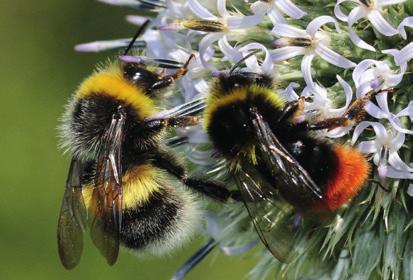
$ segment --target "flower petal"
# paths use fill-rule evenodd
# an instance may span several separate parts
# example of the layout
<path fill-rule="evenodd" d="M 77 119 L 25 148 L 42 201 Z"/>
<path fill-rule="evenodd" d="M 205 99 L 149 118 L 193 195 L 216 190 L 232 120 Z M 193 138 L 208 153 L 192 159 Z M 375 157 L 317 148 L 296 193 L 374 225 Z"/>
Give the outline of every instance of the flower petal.
<path fill-rule="evenodd" d="M 242 54 L 238 48 L 235 48 L 230 45 L 225 35 L 223 38 L 222 38 L 218 41 L 218 45 L 221 51 L 225 56 L 228 60 L 235 62 L 240 60 L 243 57 Z"/>
<path fill-rule="evenodd" d="M 409 116 L 412 121 L 413 119 L 413 101 L 410 101 L 407 107 L 402 110 L 398 113 L 396 115 L 397 119 L 398 118 L 405 116 Z"/>
<path fill-rule="evenodd" d="M 251 43 L 241 48 L 240 51 L 244 53 L 244 55 L 247 55 L 250 51 L 251 50 L 258 49 L 262 50 L 265 54 L 265 57 L 263 62 L 260 67 L 258 62 L 257 57 L 254 55 L 248 58 L 245 62 L 248 68 L 254 72 L 258 72 L 270 74 L 272 72 L 273 66 L 273 62 L 266 47 L 264 45 L 257 43 Z"/>
<path fill-rule="evenodd" d="M 404 2 L 407 0 L 377 0 L 377 2 L 378 6 L 383 7 L 388 5 L 399 4 Z"/>
<path fill-rule="evenodd" d="M 406 164 L 400 157 L 397 152 L 391 152 L 389 155 L 388 163 L 394 168 L 397 170 L 402 171 L 404 171 L 413 172 L 413 168 Z"/>
<path fill-rule="evenodd" d="M 413 197 L 413 184 L 409 184 L 408 188 L 407 193 L 409 196 Z"/>
<path fill-rule="evenodd" d="M 339 31 L 340 29 L 337 20 L 330 16 L 319 16 L 311 21 L 307 26 L 306 31 L 313 39 L 314 37 L 316 32 L 324 25 L 330 23 L 334 23 L 336 30 Z"/>
<path fill-rule="evenodd" d="M 301 71 L 303 75 L 303 77 L 306 83 L 310 90 L 311 92 L 311 90 L 316 88 L 316 86 L 312 78 L 311 69 L 311 64 L 313 59 L 315 55 L 313 54 L 305 54 L 303 58 L 301 64 Z"/>
<path fill-rule="evenodd" d="M 315 49 L 315 53 L 328 62 L 332 64 L 345 69 L 352 68 L 356 66 L 356 64 L 344 57 L 335 52 L 327 47 L 323 44 L 319 43 Z"/>
<path fill-rule="evenodd" d="M 370 59 L 366 59 L 357 64 L 357 65 L 353 71 L 352 76 L 353 80 L 355 84 L 356 88 L 359 87 L 365 77 L 365 72 L 370 66 L 375 64 L 376 62 L 376 60 Z"/>
<path fill-rule="evenodd" d="M 108 50 L 123 48 L 127 46 L 128 46 L 131 41 L 131 38 L 126 38 L 124 39 L 108 40 L 102 41 L 98 41 L 80 44 L 76 45 L 74 49 L 79 52 L 98 52 Z M 145 41 L 138 40 L 140 41 L 135 41 L 134 46 L 135 47 L 143 48 L 147 46 L 146 45 Z"/>
<path fill-rule="evenodd" d="M 218 0 L 217 3 L 217 9 L 218 13 L 221 17 L 225 17 L 229 16 L 229 14 L 226 8 L 226 0 Z"/>
<path fill-rule="evenodd" d="M 283 90 L 281 90 L 281 95 L 288 101 L 293 101 L 298 99 L 299 97 L 297 93 L 295 92 L 294 88 L 298 88 L 300 86 L 298 83 L 292 82 Z"/>
<path fill-rule="evenodd" d="M 252 241 L 241 245 L 227 246 L 220 246 L 221 251 L 226 255 L 229 256 L 234 256 L 242 254 L 251 249 L 255 247 L 259 242 L 258 240 L 254 240 Z"/>
<path fill-rule="evenodd" d="M 231 16 L 227 18 L 227 27 L 230 29 L 240 29 L 253 27 L 257 25 L 262 22 L 262 16 L 260 15 L 252 15 L 250 16 Z"/>
<path fill-rule="evenodd" d="M 366 16 L 366 12 L 362 9 L 359 7 L 355 7 L 350 13 L 348 17 L 348 28 L 349 36 L 352 42 L 357 46 L 364 49 L 372 51 L 375 51 L 375 48 L 364 41 L 357 35 L 353 29 L 352 25 L 360 19 Z"/>
<path fill-rule="evenodd" d="M 197 0 L 188 0 L 188 6 L 191 11 L 197 16 L 202 19 L 215 20 L 219 19 L 218 18 L 201 5 Z"/>
<path fill-rule="evenodd" d="M 398 30 L 397 30 L 387 22 L 379 11 L 375 10 L 373 10 L 367 16 L 374 28 L 382 34 L 386 36 L 393 36 L 397 34 L 398 34 Z"/>
<path fill-rule="evenodd" d="M 268 13 L 268 16 L 273 24 L 274 25 L 278 25 L 276 24 L 282 23 L 286 24 L 287 23 L 285 19 L 282 14 L 282 13 L 279 12 L 278 9 L 274 8 L 275 9 L 271 9 Z"/>
<path fill-rule="evenodd" d="M 396 170 L 390 166 L 386 166 L 386 169 L 384 173 L 386 178 L 403 179 L 413 179 L 413 173 L 408 172 L 404 171 L 400 171 Z"/>
<path fill-rule="evenodd" d="M 412 17 L 407 17 L 401 22 L 397 28 L 398 31 L 404 40 L 405 39 L 407 38 L 406 30 L 405 32 L 405 27 L 413 27 L 413 17 L 411 16 Z"/>
<path fill-rule="evenodd" d="M 363 141 L 357 145 L 357 149 L 362 153 L 376 153 L 377 151 L 377 146 L 375 142 L 376 141 Z"/>
<path fill-rule="evenodd" d="M 293 3 L 289 0 L 277 0 L 279 1 L 275 1 L 275 6 L 279 8 L 279 9 L 290 17 L 294 19 L 299 19 L 306 15 L 306 12 L 303 11 L 299 8 Z"/>
<path fill-rule="evenodd" d="M 212 44 L 214 43 L 220 39 L 225 35 L 221 33 L 210 33 L 203 37 L 199 44 L 199 49 L 200 59 L 203 66 L 211 70 L 216 70 L 216 68 L 210 64 L 209 65 L 208 61 L 213 55 L 212 49 L 213 51 Z"/>
<path fill-rule="evenodd" d="M 348 20 L 348 16 L 342 12 L 341 7 L 340 9 L 340 4 L 344 2 L 348 1 L 350 0 L 338 0 L 335 5 L 334 9 L 334 13 L 337 18 L 342 21 L 347 22 Z"/>
<path fill-rule="evenodd" d="M 288 47 L 284 47 L 277 49 L 271 50 L 270 53 L 271 59 L 274 63 L 284 61 L 299 55 L 304 55 L 305 53 L 305 48 L 301 47 L 293 46 L 286 46 Z"/>
<path fill-rule="evenodd" d="M 279 37 L 286 37 L 299 38 L 306 37 L 307 35 L 306 31 L 302 29 L 286 24 L 281 23 L 276 25 L 275 26 L 272 30 L 272 34 Z"/>

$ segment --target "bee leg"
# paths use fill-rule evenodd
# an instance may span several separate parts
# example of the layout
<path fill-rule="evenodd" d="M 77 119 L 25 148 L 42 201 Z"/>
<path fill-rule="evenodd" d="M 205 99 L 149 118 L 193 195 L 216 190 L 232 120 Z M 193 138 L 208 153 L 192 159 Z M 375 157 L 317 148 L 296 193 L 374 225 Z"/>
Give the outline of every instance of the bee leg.
<path fill-rule="evenodd" d="M 216 182 L 213 182 L 199 178 L 189 177 L 187 176 L 185 168 L 181 165 L 173 155 L 164 151 L 159 151 L 153 156 L 153 161 L 154 165 L 166 171 L 178 179 L 182 182 L 188 187 L 207 196 L 216 200 L 224 202 L 231 198 L 238 201 L 242 198 L 238 191 L 231 191 L 226 188 L 222 185 Z"/>
<path fill-rule="evenodd" d="M 165 88 L 172 84 L 175 80 L 180 78 L 185 75 L 187 71 L 187 67 L 190 62 L 195 56 L 194 54 L 191 54 L 187 61 L 183 66 L 183 67 L 177 69 L 176 71 L 169 75 L 161 74 L 160 78 L 159 76 L 159 81 L 153 84 L 151 88 L 153 90 L 155 90 Z"/>
<path fill-rule="evenodd" d="M 277 122 L 283 122 L 289 119 L 293 119 L 293 122 L 298 122 L 299 117 L 303 112 L 304 111 L 305 97 L 301 97 L 297 100 L 296 100 L 286 103 L 286 104 L 283 109 L 281 116 L 278 118 Z"/>
<path fill-rule="evenodd" d="M 334 129 L 338 127 L 348 127 L 353 125 L 359 122 L 364 118 L 365 114 L 365 109 L 366 103 L 378 94 L 382 92 L 394 92 L 394 88 L 387 88 L 376 92 L 373 91 L 365 95 L 361 98 L 356 99 L 342 116 L 340 117 L 329 118 L 319 122 L 313 124 L 309 124 L 308 127 L 311 130 L 318 130 L 325 129 L 330 130 Z"/>
<path fill-rule="evenodd" d="M 146 127 L 151 130 L 160 131 L 167 127 L 184 127 L 193 126 L 199 124 L 200 120 L 200 117 L 196 116 L 177 116 L 179 117 L 174 117 L 162 119 L 158 119 L 148 120 L 146 123 Z"/>

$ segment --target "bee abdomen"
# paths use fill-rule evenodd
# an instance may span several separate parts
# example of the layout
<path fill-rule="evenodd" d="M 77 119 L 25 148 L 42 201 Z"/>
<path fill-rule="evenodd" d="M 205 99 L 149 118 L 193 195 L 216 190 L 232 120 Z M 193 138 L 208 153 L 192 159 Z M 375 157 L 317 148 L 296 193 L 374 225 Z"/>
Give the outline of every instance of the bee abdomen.
<path fill-rule="evenodd" d="M 121 241 L 124 246 L 130 249 L 147 251 L 157 254 L 163 253 L 179 246 L 190 238 L 195 230 L 196 219 L 199 219 L 199 208 L 191 194 L 177 188 L 167 187 L 163 188 L 151 194 L 151 197 L 144 204 L 134 208 L 124 209 L 123 216 L 123 223 L 121 233 Z"/>

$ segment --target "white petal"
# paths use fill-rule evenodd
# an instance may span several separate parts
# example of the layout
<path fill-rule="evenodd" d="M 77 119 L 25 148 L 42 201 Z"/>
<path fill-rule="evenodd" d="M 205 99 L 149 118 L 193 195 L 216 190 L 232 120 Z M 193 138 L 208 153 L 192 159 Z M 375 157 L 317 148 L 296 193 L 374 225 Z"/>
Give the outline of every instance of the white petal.
<path fill-rule="evenodd" d="M 350 68 L 352 68 L 356 66 L 356 64 L 344 57 L 338 54 L 321 43 L 319 43 L 316 48 L 315 51 L 319 56 L 328 62 L 332 64 L 345 69 Z"/>
<path fill-rule="evenodd" d="M 399 74 L 389 75 L 387 78 L 387 86 L 394 87 L 398 85 L 402 80 L 404 75 L 404 73 Z"/>
<path fill-rule="evenodd" d="M 199 49 L 200 59 L 203 66 L 211 70 L 217 70 L 212 65 L 207 62 L 211 57 L 212 56 L 210 52 L 208 52 L 208 49 L 212 49 L 212 44 L 219 40 L 220 39 L 225 35 L 221 33 L 211 33 L 202 38 L 202 39 L 199 44 Z"/>
<path fill-rule="evenodd" d="M 362 153 L 376 153 L 377 151 L 377 146 L 375 142 L 376 141 L 363 141 L 357 145 L 357 149 Z"/>
<path fill-rule="evenodd" d="M 268 16 L 273 24 L 274 25 L 278 25 L 276 24 L 282 23 L 286 24 L 287 23 L 281 12 L 279 12 L 279 10 L 275 8 L 273 9 L 272 9 L 268 12 Z"/>
<path fill-rule="evenodd" d="M 260 15 L 252 15 L 250 16 L 232 16 L 227 18 L 227 25 L 229 29 L 240 29 L 253 27 L 259 24 L 262 20 L 262 16 Z"/>
<path fill-rule="evenodd" d="M 359 123 L 354 130 L 351 143 L 352 143 L 353 146 L 361 134 L 367 127 L 371 125 L 370 122 L 364 121 L 363 121 Z"/>
<path fill-rule="evenodd" d="M 410 17 L 406 17 L 399 25 L 397 28 L 398 31 L 404 40 L 405 39 L 407 38 L 406 30 L 405 32 L 405 27 L 413 27 L 413 18 L 411 15 Z"/>
<path fill-rule="evenodd" d="M 353 9 L 350 13 L 348 17 L 348 30 L 351 41 L 357 46 L 361 48 L 366 49 L 371 51 L 375 51 L 375 48 L 364 41 L 356 34 L 352 27 L 354 23 L 358 21 L 360 19 L 366 16 L 366 14 L 362 8 L 358 7 Z"/>
<path fill-rule="evenodd" d="M 275 2 L 275 6 L 276 6 L 282 11 L 290 17 L 294 19 L 299 19 L 307 14 L 299 8 L 293 3 L 289 0 L 278 0 L 276 1 Z"/>
<path fill-rule="evenodd" d="M 408 134 L 413 134 L 413 131 L 402 127 L 400 124 L 400 121 L 396 118 L 395 118 L 391 115 L 389 115 L 388 119 L 394 129 L 401 133 Z"/>
<path fill-rule="evenodd" d="M 409 184 L 408 188 L 407 193 L 409 196 L 413 197 L 413 184 Z"/>
<path fill-rule="evenodd" d="M 301 85 L 297 84 L 299 83 L 291 82 L 285 89 L 281 91 L 281 95 L 288 101 L 290 101 L 297 100 L 299 97 L 297 93 L 295 92 L 294 88 L 297 88 Z"/>
<path fill-rule="evenodd" d="M 306 31 L 310 36 L 314 38 L 316 32 L 324 25 L 330 23 L 334 23 L 336 30 L 340 31 L 337 20 L 330 16 L 319 16 L 311 21 L 307 26 Z"/>
<path fill-rule="evenodd" d="M 390 113 L 388 105 L 388 94 L 387 92 L 383 92 L 379 94 L 376 97 L 377 102 L 379 107 L 383 112 L 387 114 Z"/>
<path fill-rule="evenodd" d="M 398 113 L 397 113 L 396 117 L 399 118 L 405 116 L 409 116 L 412 121 L 413 119 L 413 101 L 410 101 L 407 107 L 402 110 Z"/>
<path fill-rule="evenodd" d="M 398 31 L 387 22 L 379 11 L 375 10 L 373 10 L 367 16 L 370 21 L 376 30 L 377 30 L 382 34 L 386 36 L 393 36 L 399 33 L 398 32 Z"/>
<path fill-rule="evenodd" d="M 303 75 L 303 77 L 306 83 L 310 90 L 311 90 L 317 87 L 316 86 L 312 78 L 311 69 L 311 64 L 314 57 L 314 54 L 305 54 L 301 63 L 301 71 Z"/>
<path fill-rule="evenodd" d="M 221 51 L 225 56 L 227 58 L 231 61 L 235 62 L 240 60 L 243 57 L 241 52 L 236 48 L 232 47 L 229 43 L 225 35 L 224 37 L 219 40 L 218 43 L 219 47 Z"/>
<path fill-rule="evenodd" d="M 226 0 L 218 0 L 217 3 L 217 10 L 220 16 L 225 17 L 227 17 L 229 14 L 226 8 Z"/>
<path fill-rule="evenodd" d="M 404 162 L 403 161 L 397 153 L 398 152 L 392 152 L 389 154 L 389 158 L 388 161 L 391 166 L 397 170 L 402 171 L 404 171 L 413 172 L 413 168 L 408 165 Z"/>
<path fill-rule="evenodd" d="M 244 55 L 246 55 L 252 50 L 257 49 L 261 50 L 265 53 L 265 57 L 263 62 L 261 66 L 259 64 L 256 56 L 254 55 L 247 59 L 245 62 L 247 66 L 250 70 L 259 72 L 264 73 L 271 73 L 272 71 L 273 66 L 273 62 L 266 47 L 264 45 L 257 43 L 251 43 L 241 48 L 240 51 L 244 53 Z"/>
<path fill-rule="evenodd" d="M 413 173 L 402 171 L 398 171 L 391 167 L 392 166 L 387 166 L 385 176 L 389 178 L 400 179 L 413 179 Z"/>
<path fill-rule="evenodd" d="M 127 16 L 126 17 L 126 21 L 132 24 L 139 26 L 146 22 L 149 19 L 146 17 L 134 15 L 129 15 Z"/>
<path fill-rule="evenodd" d="M 275 26 L 272 30 L 272 34 L 279 37 L 288 37 L 299 38 L 306 37 L 307 35 L 306 31 L 302 29 L 296 27 L 290 26 L 292 25 L 284 24 L 281 23 L 276 25 Z"/>
<path fill-rule="evenodd" d="M 188 0 L 188 6 L 193 13 L 197 16 L 202 19 L 215 20 L 219 19 L 218 18 L 201 5 L 197 0 Z"/>
<path fill-rule="evenodd" d="M 345 105 L 336 112 L 338 114 L 343 114 L 347 109 L 350 105 L 352 101 L 353 92 L 351 86 L 343 79 L 338 75 L 336 77 L 338 81 L 342 87 L 344 91 L 346 98 L 346 100 Z"/>
<path fill-rule="evenodd" d="M 259 242 L 258 240 L 255 240 L 241 245 L 227 246 L 220 246 L 221 251 L 226 255 L 229 256 L 234 256 L 242 254 L 256 246 Z"/>
<path fill-rule="evenodd" d="M 364 73 L 370 66 L 375 64 L 376 62 L 376 60 L 369 59 L 365 59 L 358 64 L 357 65 L 353 71 L 352 76 L 353 80 L 355 84 L 356 88 L 360 86 L 361 83 L 363 78 L 365 78 L 365 73 Z"/>
<path fill-rule="evenodd" d="M 365 111 L 372 116 L 377 119 L 379 119 L 388 118 L 388 114 L 382 111 L 380 108 L 370 101 L 367 101 L 366 105 L 365 106 Z"/>
<path fill-rule="evenodd" d="M 76 45 L 74 49 L 79 52 L 97 52 L 114 49 L 123 48 L 129 45 L 131 38 L 124 38 L 126 39 L 121 39 L 102 41 L 98 41 L 80 44 Z M 136 46 L 140 46 L 145 47 L 145 42 L 141 41 L 136 41 L 134 45 Z"/>
<path fill-rule="evenodd" d="M 407 0 L 376 0 L 378 5 L 378 6 L 383 7 L 389 5 L 404 3 Z"/>
<path fill-rule="evenodd" d="M 335 3 L 334 12 L 335 15 L 339 20 L 347 22 L 348 20 L 348 16 L 342 12 L 341 7 L 340 9 L 340 4 L 349 0 L 338 0 L 336 4 Z"/>
<path fill-rule="evenodd" d="M 270 53 L 271 58 L 274 63 L 284 61 L 299 55 L 304 55 L 305 53 L 305 48 L 301 47 L 293 46 L 287 46 L 289 47 L 285 47 L 277 49 L 271 50 Z"/>

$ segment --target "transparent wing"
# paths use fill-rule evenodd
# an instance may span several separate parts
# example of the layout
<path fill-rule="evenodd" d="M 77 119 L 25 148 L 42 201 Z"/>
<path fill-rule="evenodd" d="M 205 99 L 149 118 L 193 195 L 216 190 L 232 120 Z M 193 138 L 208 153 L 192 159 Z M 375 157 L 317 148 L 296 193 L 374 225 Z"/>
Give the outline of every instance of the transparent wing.
<path fill-rule="evenodd" d="M 126 116 L 120 107 L 118 112 L 113 115 L 109 128 L 106 130 L 102 140 L 102 144 L 98 158 L 94 185 L 90 209 L 91 223 L 90 234 L 95 245 L 110 265 L 114 264 L 117 260 L 119 249 L 119 235 L 121 227 L 122 217 L 122 172 L 121 157 L 124 127 Z"/>
<path fill-rule="evenodd" d="M 263 159 L 268 171 L 270 172 L 271 177 L 277 179 L 277 187 L 283 195 L 285 194 L 289 197 L 293 197 L 299 207 L 305 209 L 308 205 L 323 204 L 323 192 L 312 179 L 308 173 L 300 164 L 283 146 L 272 132 L 268 124 L 256 110 L 252 109 L 254 132 L 255 130 L 257 141 L 257 151 Z"/>
<path fill-rule="evenodd" d="M 273 192 L 273 188 L 268 186 L 260 177 L 255 169 L 245 165 L 238 170 L 236 178 L 236 182 L 238 186 L 245 205 L 253 222 L 255 228 L 261 240 L 266 247 L 276 258 L 282 262 L 289 262 L 293 254 L 293 247 L 295 235 L 292 219 L 294 211 L 293 207 L 289 204 L 277 198 L 278 195 Z"/>
<path fill-rule="evenodd" d="M 82 189 L 81 180 L 83 168 L 82 163 L 75 158 L 72 158 L 67 180 L 58 222 L 58 233 L 57 231 L 58 249 L 60 259 L 65 268 L 70 269 L 74 268 L 79 262 L 83 249 L 83 233 L 85 230 L 87 214 L 82 194 Z"/>

